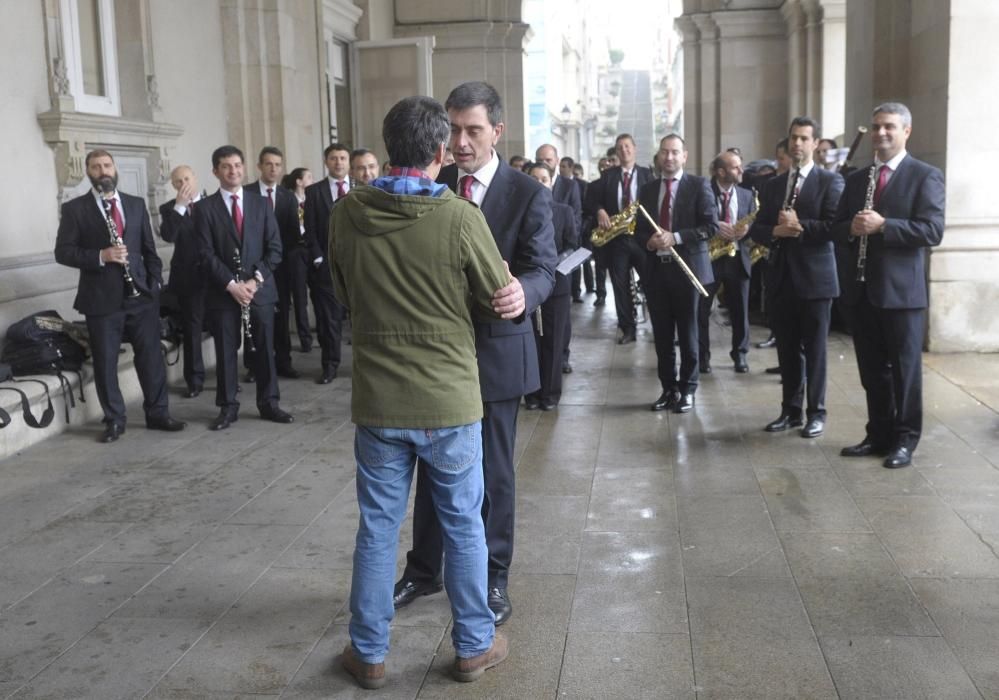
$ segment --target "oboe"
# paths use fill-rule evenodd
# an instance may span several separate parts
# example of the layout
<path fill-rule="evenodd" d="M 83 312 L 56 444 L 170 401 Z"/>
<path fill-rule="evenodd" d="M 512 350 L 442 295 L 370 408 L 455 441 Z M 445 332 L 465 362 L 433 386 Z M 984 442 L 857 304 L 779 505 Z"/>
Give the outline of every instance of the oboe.
<path fill-rule="evenodd" d="M 858 245 L 858 250 L 856 274 L 856 281 L 861 282 L 866 282 L 866 262 L 869 236 L 865 235 L 860 237 Z M 878 167 L 876 163 L 870 167 L 869 172 L 868 183 L 865 196 L 864 210 L 873 210 L 874 204 L 874 196 L 876 188 Z"/>
<path fill-rule="evenodd" d="M 257 352 L 253 340 L 249 305 L 241 305 L 241 317 L 242 327 L 246 345 L 246 350 L 250 352 Z M 235 273 L 238 281 L 242 282 L 244 273 L 239 249 L 235 249 L 233 253 L 233 261 L 235 269 Z"/>
<path fill-rule="evenodd" d="M 106 223 L 108 228 L 110 241 L 113 246 L 119 247 L 124 245 L 123 241 L 118 231 L 111 213 L 112 200 L 109 198 L 102 198 L 102 202 L 105 212 Z M 133 277 L 130 272 L 130 267 L 126 256 L 123 266 L 123 275 L 127 290 L 127 298 L 137 298 L 141 295 L 135 286 Z"/>

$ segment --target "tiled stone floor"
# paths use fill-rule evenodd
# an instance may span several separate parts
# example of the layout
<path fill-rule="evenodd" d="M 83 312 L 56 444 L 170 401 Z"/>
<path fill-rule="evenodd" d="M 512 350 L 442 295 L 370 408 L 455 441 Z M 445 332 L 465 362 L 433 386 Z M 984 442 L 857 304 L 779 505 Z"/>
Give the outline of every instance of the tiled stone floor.
<path fill-rule="evenodd" d="M 307 379 L 283 382 L 284 403 L 298 418 L 291 427 L 263 423 L 249 409 L 233 428 L 219 435 L 204 429 L 215 412 L 210 393 L 195 400 L 172 399 L 174 414 L 192 424 L 178 435 L 144 431 L 139 420 L 115 446 L 94 443 L 99 426 L 73 430 L 0 463 L 0 697 L 33 698 L 439 698 L 999 698 L 999 357 L 927 356 L 925 373 L 926 427 L 913 468 L 889 472 L 873 459 L 843 460 L 837 450 L 862 437 L 863 405 L 849 338 L 830 339 L 829 426 L 817 440 L 760 431 L 779 410 L 779 385 L 761 370 L 776 362 L 773 350 L 753 350 L 750 375 L 735 375 L 727 362 L 725 328 L 714 325 L 715 373 L 703 378 L 694 414 L 679 416 L 646 410 L 658 393 L 650 331 L 640 331 L 637 345 L 615 346 L 612 304 L 597 312 L 588 304 L 575 306 L 574 366 L 559 410 L 550 413 L 522 412 L 519 426 L 518 511 L 510 659 L 471 687 L 450 681 L 449 613 L 444 595 L 420 599 L 396 617 L 385 691 L 360 692 L 331 661 L 346 642 L 347 600 L 356 515 L 348 378 L 320 388 Z M 316 353 L 295 357 L 300 368 L 317 371 Z"/>

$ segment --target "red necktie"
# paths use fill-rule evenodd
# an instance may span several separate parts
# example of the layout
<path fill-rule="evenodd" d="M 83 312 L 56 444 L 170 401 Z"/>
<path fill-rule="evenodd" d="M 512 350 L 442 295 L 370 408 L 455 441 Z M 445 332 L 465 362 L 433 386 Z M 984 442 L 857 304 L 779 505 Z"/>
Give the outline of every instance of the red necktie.
<path fill-rule="evenodd" d="M 337 201 L 342 198 L 346 196 L 347 192 L 344 180 L 339 180 L 341 181 L 337 181 Z"/>
<path fill-rule="evenodd" d="M 239 196 L 234 194 L 232 197 L 232 215 L 235 227 L 240 241 L 243 239 L 243 215 L 239 206 Z"/>
<path fill-rule="evenodd" d="M 110 214 L 112 221 L 113 221 L 119 236 L 124 240 L 124 223 L 115 198 L 109 199 L 110 205 Z"/>
<path fill-rule="evenodd" d="M 472 184 L 476 181 L 473 175 L 464 175 L 460 181 L 460 196 L 470 200 L 472 199 Z"/>
<path fill-rule="evenodd" d="M 880 167 L 875 191 L 873 197 L 873 203 L 875 208 L 877 208 L 884 189 L 887 185 L 891 171 L 890 167 L 886 164 L 885 164 Z"/>
<path fill-rule="evenodd" d="M 626 209 L 631 203 L 631 173 L 622 172 L 622 191 L 621 210 Z"/>
<path fill-rule="evenodd" d="M 274 208 L 273 189 L 274 188 L 268 187 L 266 191 L 267 191 L 267 196 L 272 209 Z"/>
<path fill-rule="evenodd" d="M 723 221 L 727 223 L 731 223 L 730 203 L 730 199 L 731 193 L 727 192 L 722 194 Z"/>
<path fill-rule="evenodd" d="M 671 203 L 672 179 L 664 179 L 665 187 L 665 191 L 660 212 L 660 225 L 664 230 L 671 231 Z"/>

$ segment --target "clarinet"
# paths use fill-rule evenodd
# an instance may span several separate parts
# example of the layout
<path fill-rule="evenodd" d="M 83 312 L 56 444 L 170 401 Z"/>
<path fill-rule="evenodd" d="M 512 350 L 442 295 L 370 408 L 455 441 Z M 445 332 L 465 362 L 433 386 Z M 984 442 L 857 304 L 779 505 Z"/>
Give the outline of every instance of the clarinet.
<path fill-rule="evenodd" d="M 111 199 L 102 199 L 102 203 L 105 211 L 105 218 L 108 229 L 110 241 L 113 246 L 120 247 L 124 244 L 111 215 Z M 123 276 L 127 291 L 127 298 L 138 298 L 140 294 L 135 285 L 134 280 L 130 272 L 130 267 L 127 258 L 123 265 Z"/>
<path fill-rule="evenodd" d="M 252 329 L 249 305 L 241 305 L 241 317 L 242 327 L 246 345 L 246 350 L 250 352 L 256 352 L 256 350 L 252 335 Z M 239 249 L 235 249 L 233 253 L 233 261 L 236 275 L 238 280 L 241 281 L 244 273 Z"/>
<path fill-rule="evenodd" d="M 861 282 L 866 282 L 866 262 L 869 236 L 865 235 L 860 237 L 858 245 L 858 250 L 856 274 L 856 281 Z M 874 195 L 876 188 L 878 166 L 875 162 L 869 170 L 868 182 L 865 197 L 864 210 L 873 210 L 874 204 Z"/>

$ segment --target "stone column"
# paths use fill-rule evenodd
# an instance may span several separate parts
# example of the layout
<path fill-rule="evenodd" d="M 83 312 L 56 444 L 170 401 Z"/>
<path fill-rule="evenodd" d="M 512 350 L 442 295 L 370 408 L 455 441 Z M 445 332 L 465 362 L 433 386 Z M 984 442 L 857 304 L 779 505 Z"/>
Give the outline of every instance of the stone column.
<path fill-rule="evenodd" d="M 505 134 L 496 148 L 504 158 L 526 152 L 527 123 L 525 85 L 526 42 L 530 37 L 530 27 L 521 21 L 519 3 L 462 3 L 449 8 L 430 2 L 397 2 L 395 10 L 395 37 L 434 36 L 433 71 L 434 96 L 442 102 L 455 86 L 472 79 L 484 80 L 496 88 L 504 103 Z"/>

